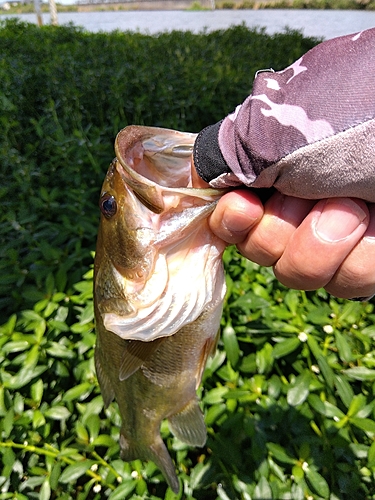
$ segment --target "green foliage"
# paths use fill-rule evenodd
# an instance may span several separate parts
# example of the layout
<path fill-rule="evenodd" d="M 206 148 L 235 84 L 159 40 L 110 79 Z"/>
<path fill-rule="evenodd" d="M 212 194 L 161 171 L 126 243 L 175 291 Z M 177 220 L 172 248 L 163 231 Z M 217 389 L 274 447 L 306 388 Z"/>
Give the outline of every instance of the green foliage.
<path fill-rule="evenodd" d="M 292 32 L 271 37 L 239 27 L 211 34 L 171 33 L 153 37 L 131 33 L 89 34 L 72 27 L 44 29 L 10 20 L 0 28 L 1 171 L 0 292 L 2 311 L 0 335 L 0 499 L 38 500 L 199 499 L 375 499 L 375 414 L 374 304 L 335 300 L 320 289 L 316 294 L 289 290 L 280 285 L 269 268 L 261 268 L 239 256 L 232 247 L 224 255 L 228 288 L 218 349 L 205 370 L 201 396 L 209 438 L 204 449 L 192 449 L 171 436 L 166 422 L 161 432 L 174 459 L 185 492 L 177 497 L 168 489 L 158 469 L 151 463 L 124 463 L 119 457 L 119 415 L 115 403 L 105 410 L 94 370 L 93 355 L 95 341 L 92 298 L 92 258 L 98 221 L 97 198 L 106 169 L 113 155 L 113 139 L 118 130 L 129 123 L 142 123 L 195 131 L 221 118 L 247 96 L 255 70 L 265 67 L 283 68 L 316 43 Z"/>
<path fill-rule="evenodd" d="M 330 498 L 334 499 L 375 498 L 374 472 L 375 468 L 374 376 L 375 372 L 374 341 L 374 305 L 334 300 L 321 291 L 313 295 L 286 289 L 277 282 L 269 269 L 262 268 L 240 257 L 232 247 L 225 254 L 228 290 L 223 315 L 221 341 L 204 374 L 202 397 L 209 437 L 205 449 L 191 449 L 170 435 L 166 423 L 161 429 L 176 463 L 188 499 L 240 498 Z M 49 282 L 50 292 L 31 309 L 12 316 L 1 328 L 0 452 L 2 457 L 1 485 L 4 492 L 19 492 L 17 498 L 60 499 L 175 498 L 165 485 L 159 472 L 152 463 L 123 463 L 119 458 L 118 440 L 120 419 L 115 404 L 105 411 L 94 371 L 93 352 L 95 342 L 92 299 L 92 271 L 89 271 L 69 295 L 55 291 Z"/>
<path fill-rule="evenodd" d="M 208 34 L 166 33 L 153 37 L 136 33 L 91 34 L 74 27 L 39 27 L 12 20 L 0 24 L 0 100 L 1 104 L 0 123 L 0 199 L 2 207 L 0 218 L 0 320 L 5 321 L 8 315 L 25 306 L 29 307 L 43 296 L 43 284 L 50 272 L 54 274 L 59 292 L 79 280 L 90 262 L 90 252 L 94 247 L 98 216 L 96 205 L 105 171 L 113 156 L 114 137 L 119 130 L 129 124 L 144 124 L 190 131 L 196 131 L 222 118 L 248 95 L 255 70 L 264 67 L 283 68 L 313 46 L 315 41 L 293 32 L 269 37 L 262 32 L 254 32 L 242 27 Z"/>

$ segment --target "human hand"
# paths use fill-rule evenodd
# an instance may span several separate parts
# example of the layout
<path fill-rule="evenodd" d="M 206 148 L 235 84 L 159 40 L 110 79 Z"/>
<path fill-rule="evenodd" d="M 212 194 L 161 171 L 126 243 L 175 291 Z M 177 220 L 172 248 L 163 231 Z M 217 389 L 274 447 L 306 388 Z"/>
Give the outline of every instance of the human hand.
<path fill-rule="evenodd" d="M 214 233 L 228 243 L 236 244 L 242 255 L 263 266 L 273 266 L 277 279 L 286 286 L 297 289 L 314 290 L 323 287 L 330 293 L 338 297 L 346 298 L 369 297 L 375 293 L 375 205 L 369 207 L 361 200 L 349 198 L 340 198 L 316 201 L 300 199 L 283 195 L 276 191 L 263 206 L 256 194 L 256 190 L 241 189 L 227 193 L 222 197 L 210 219 L 210 226 Z"/>

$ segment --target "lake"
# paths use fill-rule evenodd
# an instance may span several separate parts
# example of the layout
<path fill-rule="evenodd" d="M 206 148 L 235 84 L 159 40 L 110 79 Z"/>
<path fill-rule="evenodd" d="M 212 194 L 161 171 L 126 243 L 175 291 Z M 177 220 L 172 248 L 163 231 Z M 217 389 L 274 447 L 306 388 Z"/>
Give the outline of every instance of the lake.
<path fill-rule="evenodd" d="M 357 11 L 322 10 L 288 10 L 269 9 L 265 10 L 227 10 L 205 11 L 114 11 L 94 12 L 58 13 L 58 20 L 60 25 L 71 23 L 82 27 L 91 32 L 120 30 L 125 31 L 129 30 L 152 34 L 164 31 L 179 30 L 189 30 L 196 33 L 205 29 L 209 31 L 220 29 L 225 29 L 233 25 L 244 23 L 249 27 L 262 27 L 270 34 L 284 31 L 286 27 L 299 30 L 306 36 L 311 36 L 326 39 L 360 31 L 375 26 L 375 12 Z M 36 14 L 26 14 L 15 16 L 29 22 L 36 22 Z M 50 22 L 49 14 L 44 14 L 43 18 L 45 25 Z M 8 15 L 1 15 L 0 19 L 6 19 Z"/>

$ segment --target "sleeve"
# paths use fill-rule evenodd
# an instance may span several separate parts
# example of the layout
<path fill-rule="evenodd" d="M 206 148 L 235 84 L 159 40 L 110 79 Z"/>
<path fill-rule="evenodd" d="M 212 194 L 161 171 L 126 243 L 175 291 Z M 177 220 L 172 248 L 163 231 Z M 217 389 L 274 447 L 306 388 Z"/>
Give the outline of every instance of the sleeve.
<path fill-rule="evenodd" d="M 255 78 L 252 93 L 235 111 L 219 123 L 206 128 L 199 133 L 194 147 L 194 161 L 198 174 L 214 187 L 223 187 L 243 185 L 258 188 L 274 187 L 286 195 L 314 199 L 342 196 L 356 197 L 375 203 L 375 28 L 358 33 L 326 41 L 315 47 L 283 71 L 277 72 L 270 70 L 258 72 Z"/>

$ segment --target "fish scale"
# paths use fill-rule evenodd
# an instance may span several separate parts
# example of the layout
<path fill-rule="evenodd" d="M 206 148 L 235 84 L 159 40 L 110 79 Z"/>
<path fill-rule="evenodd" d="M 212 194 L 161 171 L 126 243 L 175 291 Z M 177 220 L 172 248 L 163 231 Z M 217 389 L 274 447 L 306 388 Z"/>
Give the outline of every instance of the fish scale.
<path fill-rule="evenodd" d="M 104 181 L 100 198 L 101 215 L 94 268 L 94 299 L 97 339 L 95 354 L 96 370 L 104 401 L 107 406 L 116 398 L 122 419 L 120 439 L 121 457 L 127 461 L 138 459 L 154 461 L 162 472 L 172 490 L 177 493 L 180 488 L 174 464 L 160 435 L 160 426 L 163 419 L 168 419 L 171 432 L 190 446 L 205 446 L 206 428 L 196 393 L 208 357 L 216 347 L 225 289 L 222 254 L 226 245 L 210 231 L 207 219 L 225 190 L 190 188 L 191 154 L 196 135 L 166 129 L 130 126 L 120 131 L 115 142 L 116 159 L 111 165 Z"/>

